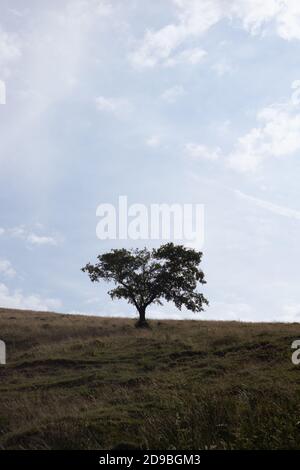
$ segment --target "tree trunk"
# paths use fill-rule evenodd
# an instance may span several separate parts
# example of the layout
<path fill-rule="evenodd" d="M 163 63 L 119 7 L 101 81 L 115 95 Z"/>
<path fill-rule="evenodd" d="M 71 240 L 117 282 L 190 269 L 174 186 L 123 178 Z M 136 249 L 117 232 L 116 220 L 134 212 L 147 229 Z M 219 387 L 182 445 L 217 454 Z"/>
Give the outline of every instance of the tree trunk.
<path fill-rule="evenodd" d="M 145 322 L 146 321 L 145 318 L 146 310 L 143 306 L 139 311 L 139 317 L 141 322 Z"/>
<path fill-rule="evenodd" d="M 139 315 L 139 320 L 137 321 L 135 326 L 138 328 L 145 328 L 149 327 L 149 326 L 145 318 L 146 308 L 144 307 L 140 307 L 138 311 Z"/>

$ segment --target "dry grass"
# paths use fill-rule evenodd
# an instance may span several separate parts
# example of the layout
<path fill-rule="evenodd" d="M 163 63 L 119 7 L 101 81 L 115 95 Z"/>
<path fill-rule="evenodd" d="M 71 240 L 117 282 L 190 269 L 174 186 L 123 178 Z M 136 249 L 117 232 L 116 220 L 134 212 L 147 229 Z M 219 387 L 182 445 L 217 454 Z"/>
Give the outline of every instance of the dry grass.
<path fill-rule="evenodd" d="M 235 322 L 179 321 L 152 321 L 150 330 L 135 330 L 132 320 L 62 315 L 0 309 L 0 336 L 7 344 L 8 364 L 0 367 L 0 388 L 1 398 L 0 421 L 0 449 L 110 449 L 116 446 L 132 445 L 138 448 L 153 449 L 207 449 L 300 448 L 300 368 L 291 364 L 291 342 L 300 337 L 300 324 L 243 324 Z"/>

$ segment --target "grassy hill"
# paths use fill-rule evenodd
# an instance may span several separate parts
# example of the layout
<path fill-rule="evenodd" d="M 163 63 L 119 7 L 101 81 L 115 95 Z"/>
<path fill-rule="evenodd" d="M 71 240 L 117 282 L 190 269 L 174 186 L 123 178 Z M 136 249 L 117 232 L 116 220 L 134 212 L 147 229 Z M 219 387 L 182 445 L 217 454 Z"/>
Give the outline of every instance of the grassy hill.
<path fill-rule="evenodd" d="M 207 449 L 300 448 L 300 368 L 291 364 L 291 342 L 300 337 L 300 324 L 245 324 L 234 322 L 181 321 L 152 321 L 150 330 L 136 330 L 131 320 L 64 315 L 0 309 L 0 336 L 7 344 L 7 366 L 0 366 L 0 449 L 110 449 L 116 447 L 133 446 L 146 449 Z"/>

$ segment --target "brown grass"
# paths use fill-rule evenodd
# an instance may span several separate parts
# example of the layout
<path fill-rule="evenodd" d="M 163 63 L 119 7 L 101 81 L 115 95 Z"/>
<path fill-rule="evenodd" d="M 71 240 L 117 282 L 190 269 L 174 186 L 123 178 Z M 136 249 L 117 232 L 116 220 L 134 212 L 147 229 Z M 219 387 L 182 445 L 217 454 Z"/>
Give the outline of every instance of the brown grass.
<path fill-rule="evenodd" d="M 136 330 L 132 320 L 90 317 L 0 309 L 0 336 L 7 344 L 7 366 L 0 366 L 0 449 L 110 449 L 116 446 L 125 447 L 129 445 L 146 449 L 257 449 L 300 448 L 300 368 L 291 364 L 291 342 L 300 337 L 300 324 L 250 324 L 233 322 L 181 321 L 151 321 L 151 330 Z"/>

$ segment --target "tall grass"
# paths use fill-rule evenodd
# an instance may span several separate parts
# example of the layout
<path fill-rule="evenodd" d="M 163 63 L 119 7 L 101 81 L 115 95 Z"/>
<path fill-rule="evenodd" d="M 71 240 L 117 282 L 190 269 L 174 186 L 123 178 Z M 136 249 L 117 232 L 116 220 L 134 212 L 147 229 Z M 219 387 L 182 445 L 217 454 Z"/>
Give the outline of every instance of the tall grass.
<path fill-rule="evenodd" d="M 291 342 L 300 337 L 300 324 L 245 324 L 234 322 L 172 321 L 151 321 L 151 330 L 136 330 L 131 320 L 61 315 L 48 313 L 24 312 L 0 309 L 0 336 L 7 344 L 8 364 L 0 367 L 0 449 L 98 449 L 125 448 L 197 450 L 202 449 L 300 449 L 300 369 L 291 363 Z"/>

